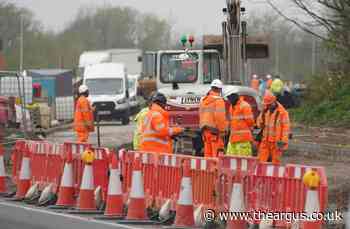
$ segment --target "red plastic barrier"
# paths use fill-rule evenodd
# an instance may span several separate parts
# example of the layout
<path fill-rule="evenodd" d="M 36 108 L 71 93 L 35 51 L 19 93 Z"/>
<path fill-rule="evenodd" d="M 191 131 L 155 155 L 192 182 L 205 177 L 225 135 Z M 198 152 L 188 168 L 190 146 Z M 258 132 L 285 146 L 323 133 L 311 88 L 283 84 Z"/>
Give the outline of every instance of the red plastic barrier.
<path fill-rule="evenodd" d="M 38 183 L 39 185 L 39 190 L 43 190 L 46 184 L 46 180 L 48 168 L 49 159 L 48 156 L 50 154 L 50 150 L 51 146 L 49 143 L 45 142 L 32 142 L 33 146 L 30 151 L 31 153 L 31 173 L 32 177 L 31 182 L 33 184 Z"/>
<path fill-rule="evenodd" d="M 285 203 L 285 197 L 289 195 L 294 191 L 299 191 L 297 190 L 291 190 L 290 187 L 301 183 L 301 181 L 297 179 L 278 176 L 249 175 L 243 178 L 244 196 L 244 200 L 246 208 L 246 211 L 275 212 L 286 212 Z M 286 226 L 285 222 L 275 221 L 276 226 Z M 260 222 L 258 220 L 250 222 L 254 224 L 258 224 Z"/>
<path fill-rule="evenodd" d="M 47 165 L 45 175 L 46 173 L 46 178 L 45 183 L 48 184 L 53 184 L 55 193 L 58 192 L 62 174 L 63 174 L 64 162 L 63 158 L 64 150 L 63 144 L 54 144 L 52 145 L 51 145 L 49 154 L 47 156 Z"/>
<path fill-rule="evenodd" d="M 318 188 L 320 204 L 320 209 L 323 213 L 325 211 L 328 203 L 328 184 L 326 175 L 324 167 L 310 166 L 303 165 L 287 164 L 286 167 L 286 177 L 293 178 L 297 179 L 301 181 L 305 173 L 310 170 L 316 170 L 320 176 L 321 179 L 319 188 Z M 291 210 L 300 212 L 304 210 L 305 205 L 306 193 L 307 190 L 304 184 L 301 182 L 290 187 L 291 190 L 298 190 L 293 192 L 286 196 L 286 208 Z"/>
<path fill-rule="evenodd" d="M 225 156 L 221 155 L 219 158 L 219 167 L 218 188 L 217 186 L 218 192 L 218 200 L 217 205 L 220 211 L 227 211 L 230 206 L 231 193 L 234 181 L 238 181 L 240 179 L 250 176 L 254 175 L 257 171 L 258 161 L 256 157 L 247 157 L 229 156 Z M 245 188 L 244 191 L 245 195 L 249 194 L 248 192 L 250 189 Z"/>

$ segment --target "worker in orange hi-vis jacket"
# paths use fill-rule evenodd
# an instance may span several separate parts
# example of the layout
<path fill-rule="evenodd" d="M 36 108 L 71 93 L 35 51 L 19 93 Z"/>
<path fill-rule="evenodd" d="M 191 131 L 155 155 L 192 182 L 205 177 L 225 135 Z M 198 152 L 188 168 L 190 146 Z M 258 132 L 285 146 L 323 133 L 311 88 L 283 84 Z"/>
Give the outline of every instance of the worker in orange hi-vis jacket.
<path fill-rule="evenodd" d="M 252 77 L 251 84 L 251 88 L 252 88 L 258 92 L 259 90 L 260 81 L 259 80 L 257 75 L 255 73 Z"/>
<path fill-rule="evenodd" d="M 290 127 L 289 115 L 285 108 L 279 103 L 278 103 L 276 98 L 271 92 L 267 91 L 264 97 L 263 101 L 264 109 L 262 113 L 258 116 L 257 123 L 258 127 L 263 130 L 262 135 L 262 139 L 261 143 L 259 147 L 259 153 L 258 157 L 261 162 L 267 162 L 271 156 L 273 164 L 279 164 L 282 153 L 287 150 L 288 146 Z"/>
<path fill-rule="evenodd" d="M 74 118 L 74 128 L 77 134 L 78 142 L 85 143 L 88 141 L 89 135 L 90 132 L 94 132 L 94 118 L 93 114 L 94 110 L 89 101 L 87 97 L 89 96 L 89 91 L 87 86 L 82 84 L 79 88 L 79 97 L 76 103 L 75 113 Z"/>
<path fill-rule="evenodd" d="M 160 93 L 156 93 L 152 98 L 150 108 L 149 110 L 143 119 L 143 122 L 141 128 L 141 134 L 139 150 L 144 151 L 162 153 L 166 153 L 170 154 L 173 153 L 173 141 L 172 137 L 178 135 L 184 131 L 184 129 L 180 127 L 169 127 L 169 113 L 165 108 L 167 101 L 166 97 Z"/>
<path fill-rule="evenodd" d="M 224 139 L 228 129 L 228 123 L 226 115 L 226 107 L 224 99 L 221 95 L 223 86 L 223 83 L 218 79 L 214 79 L 211 84 L 211 89 L 206 96 L 202 98 L 200 103 L 199 112 L 200 126 L 202 134 L 202 138 L 204 143 L 204 157 L 217 157 L 219 152 L 224 152 Z"/>

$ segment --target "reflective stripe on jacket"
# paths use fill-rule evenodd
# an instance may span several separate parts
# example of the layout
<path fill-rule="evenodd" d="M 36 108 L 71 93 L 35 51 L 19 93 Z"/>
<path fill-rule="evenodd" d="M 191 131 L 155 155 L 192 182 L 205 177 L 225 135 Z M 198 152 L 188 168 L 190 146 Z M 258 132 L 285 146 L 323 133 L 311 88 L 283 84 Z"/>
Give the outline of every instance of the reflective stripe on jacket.
<path fill-rule="evenodd" d="M 258 120 L 258 125 L 259 127 L 263 127 L 263 136 L 262 141 L 273 142 L 281 141 L 287 144 L 288 144 L 289 139 L 290 127 L 289 115 L 288 113 L 282 105 L 278 103 L 278 106 L 275 111 L 271 114 L 269 110 L 266 112 L 259 115 Z"/>
<path fill-rule="evenodd" d="M 212 91 L 210 91 L 207 96 L 206 96 L 201 99 L 199 111 L 200 127 L 201 129 L 206 128 L 213 131 L 218 133 L 223 132 L 227 130 L 228 124 L 226 117 L 225 101 L 224 100 L 219 94 Z"/>
<path fill-rule="evenodd" d="M 74 121 L 74 127 L 75 131 L 80 132 L 90 132 L 94 131 L 94 122 L 93 111 L 89 101 L 88 100 L 85 96 L 80 96 L 77 101 L 75 110 Z"/>
<path fill-rule="evenodd" d="M 231 143 L 242 142 L 253 141 L 253 137 L 251 131 L 254 125 L 254 118 L 252 110 L 250 105 L 246 102 L 244 100 L 241 96 L 240 98 L 236 105 L 230 108 L 230 132 L 231 130 L 230 141 Z"/>
<path fill-rule="evenodd" d="M 164 153 L 172 153 L 172 141 L 171 136 L 180 133 L 182 130 L 182 128 L 176 127 L 169 127 L 169 113 L 156 104 L 153 104 L 151 108 L 147 113 L 143 120 L 141 131 L 141 135 L 140 150 L 145 151 L 157 152 Z"/>

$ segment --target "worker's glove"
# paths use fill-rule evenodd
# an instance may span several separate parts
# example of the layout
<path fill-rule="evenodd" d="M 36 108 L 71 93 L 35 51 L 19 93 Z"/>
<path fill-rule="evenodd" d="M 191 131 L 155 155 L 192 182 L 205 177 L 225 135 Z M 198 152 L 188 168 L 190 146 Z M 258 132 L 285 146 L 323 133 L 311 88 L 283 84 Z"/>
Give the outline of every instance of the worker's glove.
<path fill-rule="evenodd" d="M 277 147 L 281 150 L 285 149 L 285 148 L 287 144 L 288 143 L 286 143 L 282 141 L 278 141 L 277 143 Z"/>

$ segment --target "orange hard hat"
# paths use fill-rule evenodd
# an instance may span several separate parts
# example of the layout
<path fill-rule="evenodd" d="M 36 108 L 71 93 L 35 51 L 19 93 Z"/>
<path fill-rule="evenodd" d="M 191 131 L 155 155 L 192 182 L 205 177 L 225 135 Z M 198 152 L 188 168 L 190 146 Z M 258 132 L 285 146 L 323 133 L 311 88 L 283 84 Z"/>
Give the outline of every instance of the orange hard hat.
<path fill-rule="evenodd" d="M 276 102 L 277 98 L 276 100 L 276 96 L 275 96 L 269 91 L 267 91 L 264 96 L 263 100 L 263 104 L 266 105 L 272 104 L 272 103 Z"/>

